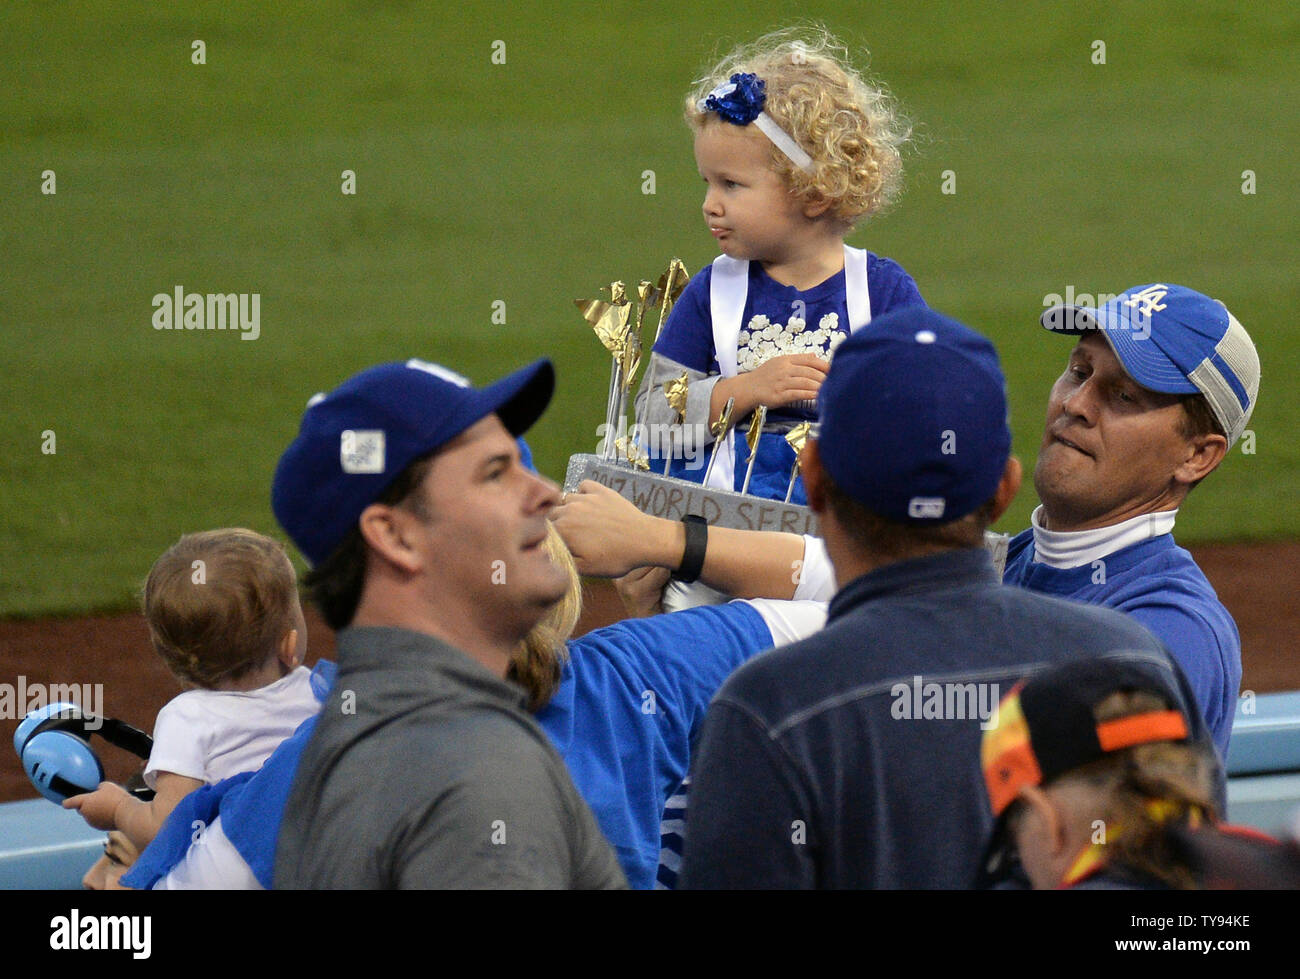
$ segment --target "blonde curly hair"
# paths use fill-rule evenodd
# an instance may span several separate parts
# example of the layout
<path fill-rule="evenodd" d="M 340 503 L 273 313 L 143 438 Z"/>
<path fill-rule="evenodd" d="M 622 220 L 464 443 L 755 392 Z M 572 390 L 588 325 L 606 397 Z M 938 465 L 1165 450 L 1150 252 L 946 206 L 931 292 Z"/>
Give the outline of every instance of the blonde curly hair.
<path fill-rule="evenodd" d="M 774 144 L 771 148 L 772 168 L 800 201 L 809 204 L 829 202 L 828 214 L 851 228 L 858 220 L 873 215 L 897 198 L 902 185 L 902 147 L 911 139 L 912 129 L 883 85 L 866 79 L 850 64 L 847 48 L 822 27 L 781 29 L 732 50 L 696 83 L 685 104 L 685 118 L 695 132 L 720 119 L 715 113 L 698 109 L 698 102 L 737 73 L 753 73 L 766 84 L 765 112 L 813 158 L 812 172 L 801 171 Z"/>

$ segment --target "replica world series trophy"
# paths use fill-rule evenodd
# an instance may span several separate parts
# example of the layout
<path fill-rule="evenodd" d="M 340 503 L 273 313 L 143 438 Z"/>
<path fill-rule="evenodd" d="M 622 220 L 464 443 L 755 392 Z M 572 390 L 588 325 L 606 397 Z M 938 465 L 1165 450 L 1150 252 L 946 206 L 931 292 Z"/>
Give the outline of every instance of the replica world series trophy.
<path fill-rule="evenodd" d="M 656 395 L 653 358 L 645 386 L 645 414 L 649 414 L 650 397 L 666 398 L 674 424 L 658 443 L 666 446 L 663 472 L 652 471 L 640 437 L 649 431 L 639 416 L 628 430 L 628 401 L 642 358 L 642 327 L 648 312 L 658 309 L 658 321 L 651 347 L 657 342 L 667 319 L 689 278 L 682 261 L 674 258 L 655 286 L 644 279 L 638 284 L 634 308 L 623 281 L 610 282 L 608 299 L 575 300 L 575 305 L 611 356 L 611 370 L 601 442 L 596 453 L 580 453 L 570 456 L 563 489 L 574 493 L 583 480 L 591 479 L 613 489 L 644 512 L 676 521 L 688 515 L 701 516 L 709 525 L 748 530 L 816 534 L 816 516 L 806 507 L 790 502 L 799 469 L 799 455 L 807 438 L 816 436 L 816 423 L 802 422 L 784 435 L 796 455 L 784 501 L 752 496 L 747 491 L 758 439 L 763 430 L 768 407 L 760 405 L 750 417 L 745 437 L 751 449 L 741 493 L 707 484 L 721 445 L 741 419 L 733 418 L 734 398 L 726 404 L 718 421 L 709 428 L 714 441 L 703 484 L 668 475 L 675 448 L 688 445 L 683 423 L 689 383 L 687 374 L 668 380 Z M 1009 537 L 988 531 L 985 542 L 1000 575 L 1004 568 Z"/>

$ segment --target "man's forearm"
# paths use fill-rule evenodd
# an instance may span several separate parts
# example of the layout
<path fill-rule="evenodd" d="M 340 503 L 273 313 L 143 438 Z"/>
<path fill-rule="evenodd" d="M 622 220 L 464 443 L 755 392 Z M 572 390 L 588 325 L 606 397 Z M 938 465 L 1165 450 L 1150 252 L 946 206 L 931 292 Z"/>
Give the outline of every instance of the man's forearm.
<path fill-rule="evenodd" d="M 556 510 L 551 518 L 572 552 L 581 573 L 618 578 L 639 567 L 652 566 L 680 570 L 686 549 L 686 530 L 681 521 L 645 514 L 610 488 L 586 479 Z M 793 598 L 804 558 L 804 538 L 798 535 L 767 531 L 749 531 L 709 526 L 705 556 L 699 579 L 713 588 L 741 597 Z"/>
<path fill-rule="evenodd" d="M 759 597 L 781 599 L 793 598 L 804 551 L 804 540 L 800 535 L 763 531 L 749 531 L 710 526 L 705 560 L 700 578 L 708 586 L 735 596 L 745 598 Z"/>
<path fill-rule="evenodd" d="M 710 526 L 704 563 L 699 580 L 710 587 L 741 598 L 758 597 L 788 599 L 793 598 L 804 553 L 804 539 L 799 535 L 765 531 L 750 531 Z M 685 531 L 681 522 L 660 518 L 655 523 L 653 533 L 646 542 L 647 563 L 675 570 L 680 567 L 685 547 Z"/>

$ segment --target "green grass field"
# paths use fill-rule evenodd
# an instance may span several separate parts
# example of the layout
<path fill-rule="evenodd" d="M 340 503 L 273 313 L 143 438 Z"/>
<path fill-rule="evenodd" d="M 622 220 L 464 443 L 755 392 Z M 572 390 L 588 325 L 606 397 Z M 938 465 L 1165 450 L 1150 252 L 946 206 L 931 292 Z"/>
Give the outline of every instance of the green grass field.
<path fill-rule="evenodd" d="M 558 364 L 559 396 L 531 439 L 543 470 L 559 477 L 569 454 L 594 448 L 608 376 L 607 358 L 571 303 L 613 279 L 656 278 L 675 254 L 694 272 L 715 255 L 679 101 L 718 48 L 804 18 L 820 19 L 852 45 L 871 48 L 871 68 L 899 97 L 920 134 L 901 204 L 858 230 L 851 242 L 900 260 L 933 305 L 985 331 L 1001 348 L 1010 384 L 1017 452 L 1032 467 L 1048 388 L 1070 346 L 1035 327 L 1047 293 L 1103 293 L 1154 280 L 1186 283 L 1224 300 L 1255 337 L 1264 369 L 1254 455 L 1235 454 L 1194 496 L 1180 518 L 1180 542 L 1298 535 L 1300 403 L 1286 380 L 1300 369 L 1300 341 L 1290 323 L 1299 304 L 1295 149 L 1300 139 L 1300 13 L 1293 3 L 1037 3 L 871 4 L 756 2 L 469 4 L 438 14 L 431 3 L 88 3 L 9 3 L 0 8 L 0 336 L 3 340 L 0 616 L 66 613 L 127 606 L 153 559 L 183 532 L 234 523 L 278 533 L 269 505 L 269 478 L 309 396 L 371 363 L 415 355 L 444 362 L 482 382 L 543 354 Z M 261 337 L 153 330 L 151 297 L 180 285 L 191 291 L 261 294 Z M 1028 485 L 1000 529 L 1022 528 L 1034 501 Z M 356 171 L 356 196 L 340 193 L 341 171 Z M 56 171 L 57 194 L 41 194 L 42 171 Z M 939 192 L 943 171 L 956 173 L 956 195 Z M 193 40 L 205 41 L 206 65 L 191 64 Z M 656 194 L 642 194 L 642 171 L 655 171 Z M 1106 42 L 1106 64 L 1092 64 L 1093 41 Z M 492 324 L 493 301 L 506 303 L 506 324 Z M 1257 193 L 1242 194 L 1244 170 L 1254 171 Z M 496 40 L 505 41 L 505 65 L 491 62 Z"/>

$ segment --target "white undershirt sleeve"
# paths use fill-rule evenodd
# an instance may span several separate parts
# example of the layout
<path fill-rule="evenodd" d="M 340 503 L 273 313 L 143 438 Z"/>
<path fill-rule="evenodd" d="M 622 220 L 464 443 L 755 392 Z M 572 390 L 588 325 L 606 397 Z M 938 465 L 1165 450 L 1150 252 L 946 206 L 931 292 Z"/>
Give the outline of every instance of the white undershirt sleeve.
<path fill-rule="evenodd" d="M 837 590 L 833 567 L 827 555 L 824 543 L 819 537 L 804 534 L 805 548 L 800 577 L 793 597 L 795 601 L 807 600 L 825 602 L 829 602 Z"/>
<path fill-rule="evenodd" d="M 778 647 L 800 640 L 821 630 L 824 626 L 827 615 L 827 607 L 824 602 L 812 601 L 790 601 L 756 598 L 744 600 L 759 612 L 772 635 L 773 646 Z"/>

